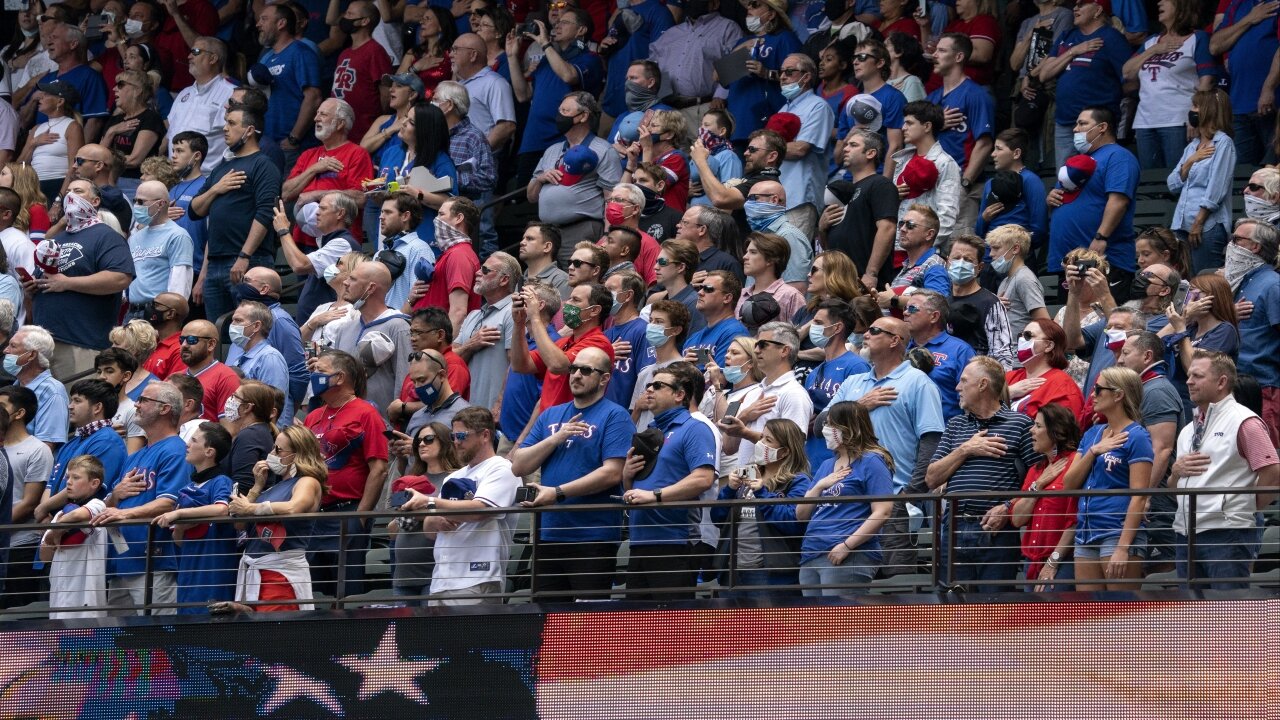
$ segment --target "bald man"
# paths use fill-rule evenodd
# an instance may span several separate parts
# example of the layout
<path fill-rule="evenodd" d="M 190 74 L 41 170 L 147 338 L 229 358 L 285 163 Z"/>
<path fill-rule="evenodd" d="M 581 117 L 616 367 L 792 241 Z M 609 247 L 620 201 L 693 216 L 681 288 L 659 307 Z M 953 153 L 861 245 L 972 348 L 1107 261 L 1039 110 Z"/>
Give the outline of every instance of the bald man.
<path fill-rule="evenodd" d="M 179 335 L 181 361 L 186 365 L 185 373 L 198 379 L 203 389 L 202 416 L 205 420 L 217 422 L 224 409 L 226 401 L 240 385 L 240 378 L 233 370 L 216 359 L 219 342 L 217 328 L 208 320 L 193 320 L 183 327 Z"/>
<path fill-rule="evenodd" d="M 193 260 L 194 244 L 189 234 L 167 216 L 170 203 L 167 187 L 159 181 L 147 181 L 138 186 L 133 205 L 131 231 L 128 242 L 135 269 L 135 276 L 128 288 L 129 308 L 127 318 L 142 318 L 150 321 L 155 298 L 166 291 L 186 298 L 190 295 L 193 277 Z"/>
<path fill-rule="evenodd" d="M 511 85 L 489 66 L 485 41 L 478 34 L 466 33 L 457 37 L 453 42 L 451 56 L 455 79 L 466 87 L 471 103 L 467 117 L 486 138 L 491 148 L 497 151 L 513 136 L 516 128 L 514 96 Z"/>
<path fill-rule="evenodd" d="M 180 332 L 189 314 L 189 307 L 185 297 L 175 293 L 165 292 L 157 295 L 152 302 L 152 307 L 146 318 L 156 330 L 159 339 L 156 349 L 142 366 L 162 381 L 171 375 L 187 369 L 181 358 Z"/>
<path fill-rule="evenodd" d="M 938 387 L 928 376 L 904 358 L 911 336 L 907 325 L 902 319 L 883 317 L 875 320 L 864 335 L 864 346 L 870 353 L 871 372 L 852 375 L 845 379 L 829 404 L 828 409 L 839 402 L 856 401 L 868 408 L 875 434 L 894 459 L 894 491 L 927 492 L 923 477 L 945 427 Z M 884 571 L 889 575 L 915 572 L 915 551 L 910 544 L 909 515 L 920 516 L 918 512 L 909 512 L 906 503 L 898 502 L 882 534 L 882 541 L 885 551 Z"/>
<path fill-rule="evenodd" d="M 753 231 L 777 234 L 787 240 L 791 252 L 789 260 L 781 279 L 802 293 L 806 293 L 808 273 L 813 263 L 813 243 L 796 227 L 789 222 L 786 217 L 787 203 L 786 191 L 779 181 L 766 180 L 755 183 L 750 189 L 744 209 L 750 227 Z"/>
<path fill-rule="evenodd" d="M 100 144 L 90 143 L 81 146 L 75 155 L 74 173 L 78 179 L 88 180 L 98 186 L 103 207 L 114 215 L 119 222 L 121 228 L 129 228 L 132 223 L 132 215 L 130 203 L 121 189 L 117 187 L 115 159 L 110 149 Z M 54 234 L 63 228 L 56 224 L 49 234 Z"/>
<path fill-rule="evenodd" d="M 349 275 L 342 288 L 343 299 L 359 308 L 360 322 L 348 322 L 341 326 L 335 338 L 333 347 L 351 354 L 364 364 L 368 377 L 367 393 L 363 397 L 377 408 L 386 418 L 388 407 L 397 397 L 408 371 L 408 356 L 411 351 L 408 316 L 386 306 L 384 297 L 392 282 L 391 272 L 381 262 L 373 261 L 360 264 Z"/>
<path fill-rule="evenodd" d="M 273 323 L 266 341 L 284 356 L 289 374 L 288 399 L 292 401 L 294 407 L 301 407 L 310 377 L 298 324 L 281 304 L 282 281 L 280 276 L 273 268 L 257 266 L 247 270 L 240 284 L 233 290 L 240 300 L 252 300 L 264 303 L 272 313 Z M 239 347 L 233 346 L 228 350 L 227 363 L 234 364 L 243 352 Z"/>

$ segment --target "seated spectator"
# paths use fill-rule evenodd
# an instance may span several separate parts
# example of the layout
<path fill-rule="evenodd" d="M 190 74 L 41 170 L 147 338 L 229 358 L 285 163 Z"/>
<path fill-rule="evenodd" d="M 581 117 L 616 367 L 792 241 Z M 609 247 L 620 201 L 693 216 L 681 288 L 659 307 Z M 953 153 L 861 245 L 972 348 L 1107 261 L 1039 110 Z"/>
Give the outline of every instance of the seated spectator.
<path fill-rule="evenodd" d="M 892 513 L 893 502 L 889 499 L 863 502 L 798 505 L 795 516 L 806 524 L 800 559 L 799 581 L 803 585 L 824 586 L 802 590 L 805 596 L 844 596 L 862 594 L 870 582 L 882 561 L 879 532 Z M 832 405 L 823 433 L 826 446 L 836 455 L 818 467 L 814 474 L 815 479 L 803 495 L 807 498 L 847 495 L 887 496 L 893 494 L 892 477 L 893 460 L 876 438 L 867 409 L 860 404 L 851 402 Z"/>
<path fill-rule="evenodd" d="M 1210 48 L 1210 34 L 1199 27 L 1202 14 L 1194 0 L 1171 0 L 1159 5 L 1158 19 L 1161 31 L 1146 38 L 1140 51 L 1123 65 L 1124 81 L 1139 83 L 1139 97 L 1133 124 L 1140 166 L 1143 170 L 1174 167 L 1186 142 L 1186 127 L 1182 120 L 1191 107 L 1192 96 L 1197 90 L 1206 91 L 1216 86 L 1219 71 Z M 1221 127 L 1226 127 L 1230 120 L 1223 117 Z"/>
<path fill-rule="evenodd" d="M 1078 498 L 1062 496 L 1032 497 L 1014 499 L 1010 513 L 1010 522 L 1013 527 L 1028 529 L 1022 535 L 1022 553 L 1026 566 L 1028 590 L 1036 592 L 1068 587 L 1056 582 L 1074 579 L 1073 554 Z M 1080 437 L 1075 414 L 1061 405 L 1044 405 L 1035 416 L 1031 431 L 1034 450 L 1044 457 L 1028 471 L 1021 490 L 1035 492 L 1062 490 L 1064 476 L 1075 459 Z"/>
<path fill-rule="evenodd" d="M 54 339 L 46 329 L 35 325 L 27 325 L 17 331 L 10 339 L 4 350 L 4 371 L 15 378 L 15 385 L 31 390 L 36 396 L 38 409 L 30 423 L 30 433 L 47 444 L 51 451 L 56 451 L 67 439 L 68 413 L 68 396 L 63 384 L 53 377 L 50 370 L 51 360 L 55 344 Z"/>
<path fill-rule="evenodd" d="M 193 604 L 178 609 L 179 614 L 206 614 L 208 603 L 230 601 L 234 595 L 237 559 L 236 532 L 233 525 L 224 523 L 202 523 L 198 520 L 226 516 L 232 495 L 236 493 L 236 484 L 222 471 L 221 462 L 228 457 L 233 441 L 227 430 L 218 424 L 205 421 L 188 444 L 186 459 L 194 471 L 188 484 L 181 491 L 177 499 L 177 508 L 156 517 L 152 524 L 171 530 L 177 556 L 177 602 Z"/>
<path fill-rule="evenodd" d="M 753 231 L 748 237 L 747 249 L 743 258 L 743 270 L 751 282 L 743 291 L 735 312 L 740 315 L 745 301 L 758 293 L 769 293 L 776 301 L 783 317 L 793 317 L 804 305 L 804 296 L 794 287 L 785 282 L 782 275 L 788 265 L 791 252 L 788 241 L 778 235 Z"/>
<path fill-rule="evenodd" d="M 925 205 L 934 209 L 939 220 L 937 236 L 941 242 L 949 239 L 955 229 L 963 188 L 960 168 L 937 139 L 944 126 L 944 115 L 941 107 L 929 102 L 911 102 L 904 108 L 903 133 L 907 147 L 891 158 L 895 168 L 894 181 L 901 199 L 897 219 L 902 220 L 913 205 Z"/>
<path fill-rule="evenodd" d="M 393 495 L 410 489 L 425 495 L 437 498 L 445 477 L 462 467 L 452 437 L 451 425 L 439 422 L 433 422 L 422 427 L 413 438 L 411 456 L 413 460 L 406 474 L 396 479 L 391 486 Z M 422 531 L 423 519 L 415 517 L 400 517 L 391 519 L 387 529 L 394 547 L 394 563 L 392 567 L 392 589 L 397 597 L 424 597 L 429 593 L 431 576 L 434 568 L 434 542 Z M 405 599 L 407 606 L 425 606 L 425 599 Z"/>
<path fill-rule="evenodd" d="M 949 327 L 950 309 L 946 298 L 940 294 L 929 290 L 922 290 L 912 294 L 908 300 L 903 314 L 911 339 L 908 349 L 923 347 L 933 355 L 934 367 L 927 373 L 937 386 L 940 394 L 944 419 L 948 420 L 962 413 L 957 385 L 966 366 L 975 355 L 973 347 L 946 331 Z"/>
<path fill-rule="evenodd" d="M 812 265 L 813 243 L 787 217 L 787 197 L 785 187 L 779 182 L 769 180 L 759 182 L 750 188 L 744 208 L 749 226 L 757 234 L 772 234 L 785 240 L 790 248 L 789 258 L 781 274 L 781 279 L 801 294 L 806 293 L 808 268 Z"/>
<path fill-rule="evenodd" d="M 986 245 L 979 237 L 966 234 L 953 238 L 948 253 L 948 273 L 952 283 L 950 303 L 950 322 L 952 333 L 973 348 L 976 354 L 992 356 L 1008 370 L 1013 368 L 1015 363 L 1015 344 L 1005 306 L 995 294 L 980 285 L 977 279 Z"/>
<path fill-rule="evenodd" d="M 1139 374 L 1127 368 L 1114 367 L 1101 371 L 1093 392 L 1093 409 L 1107 420 L 1090 428 L 1083 436 L 1074 462 L 1063 477 L 1063 489 L 1111 490 L 1128 488 L 1143 489 L 1150 486 L 1153 455 L 1151 437 L 1138 421 L 1143 391 Z M 1122 582 L 1107 582 L 1141 577 L 1147 532 L 1142 528 L 1143 512 L 1147 503 L 1142 496 L 1087 496 L 1080 499 L 1074 552 L 1077 589 L 1085 591 L 1118 590 L 1132 587 Z"/>
<path fill-rule="evenodd" d="M 1055 322 L 1047 318 L 1037 318 L 1030 321 L 1019 335 L 1017 355 L 1021 367 L 1008 371 L 1006 377 L 1011 408 L 1034 418 L 1044 408 L 1051 405 L 1062 407 L 1070 411 L 1073 418 L 1079 417 L 1083 410 L 1084 400 L 1076 383 L 1065 371 L 1067 365 L 1065 331 Z"/>
<path fill-rule="evenodd" d="M 290 425 L 284 428 L 275 439 L 272 453 L 254 465 L 254 485 L 245 496 L 234 492 L 227 510 L 232 516 L 264 516 L 264 521 L 248 522 L 245 529 L 248 538 L 236 578 L 235 602 L 255 604 L 250 607 L 256 611 L 313 610 L 311 574 L 306 551 L 315 524 L 313 520 L 290 520 L 287 515 L 314 513 L 319 509 L 323 486 L 328 476 L 328 469 L 315 435 L 303 427 Z M 265 516 L 273 516 L 270 522 L 265 521 Z"/>
<path fill-rule="evenodd" d="M 988 264 L 1001 279 L 996 293 L 1006 308 L 1010 330 L 1016 338 L 1033 319 L 1049 320 L 1049 315 L 1045 306 L 1044 291 L 1039 279 L 1027 265 L 1025 259 L 1032 241 L 1031 236 L 1021 225 L 1002 225 L 988 234 L 986 246 L 991 258 Z"/>
<path fill-rule="evenodd" d="M 991 155 L 997 174 L 985 183 L 975 233 L 983 237 L 996 228 L 1006 225 L 1019 225 L 1031 233 L 1030 245 L 1022 248 L 1024 254 L 1029 254 L 1032 248 L 1043 248 L 1047 242 L 1049 222 L 1043 182 L 1038 175 L 1027 168 L 1024 162 L 1029 153 L 1031 140 L 1026 131 L 1016 128 L 1010 128 L 997 134 Z"/>
<path fill-rule="evenodd" d="M 1199 273 L 1223 266 L 1228 239 L 1231 211 L 1232 178 L 1236 164 L 1235 146 L 1229 133 L 1230 103 L 1226 91 L 1216 88 L 1195 92 L 1187 121 L 1197 135 L 1186 146 L 1167 181 L 1170 192 L 1179 193 L 1170 228 L 1178 234 L 1178 239 L 1191 247 L 1193 269 Z"/>

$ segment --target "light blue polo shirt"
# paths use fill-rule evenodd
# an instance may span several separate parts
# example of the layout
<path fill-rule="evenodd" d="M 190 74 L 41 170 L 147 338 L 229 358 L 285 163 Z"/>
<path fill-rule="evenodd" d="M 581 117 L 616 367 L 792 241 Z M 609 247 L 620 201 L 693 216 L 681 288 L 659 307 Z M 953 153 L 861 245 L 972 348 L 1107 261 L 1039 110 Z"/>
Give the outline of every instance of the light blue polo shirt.
<path fill-rule="evenodd" d="M 242 371 L 246 379 L 252 379 L 282 390 L 289 388 L 289 378 L 288 367 L 282 354 L 264 339 L 233 361 L 229 359 L 227 364 Z M 292 423 L 294 412 L 293 399 L 286 394 L 286 401 L 284 410 L 280 415 L 278 426 L 285 427 Z"/>
<path fill-rule="evenodd" d="M 61 444 L 67 442 L 69 431 L 69 398 L 64 385 L 53 377 L 47 369 L 34 378 L 26 387 L 36 395 L 38 403 L 36 416 L 29 425 L 29 432 L 40 440 L 48 443 Z"/>

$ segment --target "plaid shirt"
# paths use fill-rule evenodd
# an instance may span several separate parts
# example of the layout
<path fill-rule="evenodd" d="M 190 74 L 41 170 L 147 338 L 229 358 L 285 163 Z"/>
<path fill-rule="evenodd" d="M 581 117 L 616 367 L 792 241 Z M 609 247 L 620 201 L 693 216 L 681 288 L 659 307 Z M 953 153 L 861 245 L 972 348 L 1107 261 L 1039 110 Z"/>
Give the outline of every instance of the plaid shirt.
<path fill-rule="evenodd" d="M 497 183 L 497 171 L 492 151 L 485 137 L 465 116 L 450 131 L 449 154 L 457 168 L 460 194 L 474 199 L 487 192 L 493 191 Z"/>

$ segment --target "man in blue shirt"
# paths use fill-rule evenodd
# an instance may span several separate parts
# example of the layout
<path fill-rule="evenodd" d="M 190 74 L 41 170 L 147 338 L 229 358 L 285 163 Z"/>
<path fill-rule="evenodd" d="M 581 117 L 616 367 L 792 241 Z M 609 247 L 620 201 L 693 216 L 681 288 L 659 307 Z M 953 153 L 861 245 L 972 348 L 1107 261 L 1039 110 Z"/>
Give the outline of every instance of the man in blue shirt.
<path fill-rule="evenodd" d="M 717 454 L 716 438 L 708 425 L 693 418 L 686 406 L 695 393 L 692 380 L 669 366 L 655 372 L 646 389 L 646 400 L 656 419 L 651 426 L 662 431 L 664 441 L 650 472 L 642 475 L 647 463 L 634 449 L 628 451 L 621 478 L 626 489 L 622 499 L 630 506 L 630 554 L 627 579 L 628 598 L 653 601 L 693 599 L 696 579 L 689 538 L 698 536 L 691 522 L 694 516 L 686 508 L 662 509 L 663 502 L 695 499 L 714 485 Z"/>
<path fill-rule="evenodd" d="M 136 191 L 133 207 L 135 228 L 128 238 L 136 274 L 127 291 L 129 303 L 129 317 L 142 317 L 151 310 L 148 303 L 162 293 L 170 292 L 185 298 L 190 295 L 193 276 L 192 266 L 193 244 L 189 235 L 169 217 L 169 197 L 167 188 L 160 181 L 147 181 L 140 184 Z"/>
<path fill-rule="evenodd" d="M 1211 35 L 1209 50 L 1214 56 L 1225 55 L 1233 117 L 1235 150 L 1242 165 L 1259 165 L 1271 144 L 1275 129 L 1274 115 L 1278 94 L 1277 79 L 1268 72 L 1276 66 L 1274 60 L 1280 51 L 1280 41 L 1277 37 L 1277 16 L 1274 4 L 1265 0 L 1235 0 L 1227 4 L 1221 22 Z"/>
<path fill-rule="evenodd" d="M 983 191 L 975 233 L 983 238 L 992 229 L 1008 224 L 1017 224 L 1032 233 L 1032 248 L 1042 247 L 1048 237 L 1048 213 L 1044 184 L 1037 174 L 1025 167 L 1024 160 L 1030 147 L 1030 138 L 1027 132 L 1019 128 L 1010 128 L 997 135 L 992 153 L 992 158 L 997 172 L 1005 171 L 1017 174 L 1021 182 L 1021 196 L 1017 202 L 1007 207 L 997 198 L 992 196 L 993 179 L 986 182 Z"/>
<path fill-rule="evenodd" d="M 93 142 L 99 138 L 109 111 L 107 89 L 102 76 L 85 62 L 87 47 L 82 30 L 76 25 L 58 23 L 50 33 L 47 49 L 50 60 L 57 64 L 57 69 L 46 74 L 38 81 L 41 86 L 58 80 L 66 83 L 76 89 L 79 99 L 75 109 L 84 120 L 84 137 L 87 142 Z M 43 113 L 35 112 L 35 123 L 41 123 L 48 119 Z M 28 101 L 23 109 L 25 113 L 35 109 L 35 103 Z M 33 98 L 36 93 L 31 93 L 28 98 Z"/>
<path fill-rule="evenodd" d="M 266 341 L 282 355 L 287 365 L 289 380 L 287 386 L 277 386 L 285 390 L 295 407 L 299 406 L 305 394 L 310 375 L 301 339 L 299 326 L 281 304 L 282 280 L 277 272 L 269 267 L 254 267 L 244 274 L 243 282 L 237 288 L 240 299 L 260 302 L 270 310 L 273 319 Z M 226 361 L 228 365 L 234 365 L 242 350 L 234 345 L 229 350 Z"/>
<path fill-rule="evenodd" d="M 809 203 L 816 209 L 824 207 L 823 197 L 828 166 L 828 151 L 836 118 L 829 104 L 814 91 L 818 78 L 816 65 L 810 56 L 800 53 L 793 53 L 785 58 L 779 71 L 782 95 L 787 100 L 778 112 L 795 114 L 800 120 L 800 131 L 788 145 L 787 158 L 782 162 L 780 180 L 785 190 L 787 208 L 791 209 Z"/>
<path fill-rule="evenodd" d="M 270 96 L 263 133 L 278 143 L 285 156 L 286 165 L 290 167 L 295 163 L 305 140 L 310 137 L 315 114 L 321 101 L 319 57 L 297 39 L 297 16 L 284 5 L 267 5 L 256 20 L 260 43 L 264 49 L 256 64 L 248 71 L 250 85 L 269 88 Z"/>
<path fill-rule="evenodd" d="M 1056 165 L 1061 167 L 1068 157 L 1083 151 L 1073 146 L 1073 126 L 1082 110 L 1091 106 L 1103 106 L 1118 116 L 1123 95 L 1123 66 L 1132 56 L 1132 49 L 1124 35 L 1109 24 L 1110 0 L 1083 0 L 1075 5 L 1073 13 L 1075 28 L 1058 42 L 1053 54 L 1030 72 L 1043 84 L 1061 76 L 1056 89 L 1055 142 Z"/>
<path fill-rule="evenodd" d="M 1096 168 L 1073 199 L 1066 203 L 1063 187 L 1056 188 L 1047 195 L 1046 204 L 1055 210 L 1050 219 L 1049 272 L 1062 272 L 1062 258 L 1072 249 L 1084 247 L 1106 257 L 1110 265 L 1111 293 L 1117 297 L 1128 297 L 1136 266 L 1134 219 L 1134 199 L 1141 170 L 1136 157 L 1116 142 L 1116 115 L 1106 107 L 1089 107 L 1081 111 L 1075 125 L 1077 144 L 1096 162 Z"/>
<path fill-rule="evenodd" d="M 15 385 L 33 390 L 37 399 L 37 411 L 29 426 L 29 432 L 48 445 L 51 451 L 56 452 L 61 444 L 67 440 L 68 414 L 68 397 L 64 385 L 53 377 L 49 369 L 50 361 L 55 345 L 54 339 L 43 327 L 27 324 L 15 333 L 4 350 L 4 369 L 16 378 Z"/>
<path fill-rule="evenodd" d="M 685 359 L 705 368 L 698 356 L 700 350 L 710 352 L 716 364 L 723 367 L 727 350 L 735 338 L 750 335 L 745 326 L 735 315 L 736 305 L 742 291 L 741 283 L 734 273 L 724 270 L 714 270 L 706 273 L 700 285 L 696 286 L 698 293 L 697 310 L 705 320 L 705 327 L 687 338 L 684 348 Z"/>
<path fill-rule="evenodd" d="M 603 282 L 615 298 L 612 311 L 612 324 L 604 331 L 606 337 L 614 344 L 615 359 L 605 394 L 607 399 L 625 408 L 629 408 L 639 372 L 654 362 L 654 356 L 646 336 L 647 321 L 640 316 L 639 309 L 646 296 L 646 288 L 643 280 L 635 271 L 625 270 L 613 273 Z"/>
<path fill-rule="evenodd" d="M 137 421 L 147 435 L 147 446 L 126 458 L 124 475 L 106 479 L 108 508 L 91 521 L 99 526 L 120 521 L 152 518 L 175 509 L 179 495 L 191 476 L 193 468 L 186 462 L 187 446 L 177 434 L 183 401 L 181 391 L 170 383 L 157 381 L 146 385 L 137 404 Z M 149 526 L 135 524 L 108 529 L 114 539 L 107 548 L 108 604 L 123 610 L 123 614 L 144 614 L 140 608 L 144 603 Z M 176 561 L 171 540 L 159 533 L 152 547 L 152 603 L 172 603 L 176 601 Z M 175 608 L 162 608 L 151 612 L 160 615 L 176 614 Z"/>
<path fill-rule="evenodd" d="M 1263 403 L 1262 416 L 1268 426 L 1273 444 L 1280 446 L 1280 277 L 1274 269 L 1280 238 L 1275 227 L 1268 223 L 1252 219 L 1241 219 L 1236 225 L 1231 242 L 1227 249 L 1227 263 L 1225 277 L 1235 293 L 1236 308 L 1240 318 L 1240 333 L 1242 340 L 1238 360 L 1239 372 L 1251 374 L 1262 387 Z"/>
<path fill-rule="evenodd" d="M 909 297 L 904 312 L 904 317 L 912 338 L 909 348 L 923 347 L 933 355 L 934 366 L 929 376 L 938 387 L 941 400 L 944 418 L 949 419 L 961 413 L 957 385 L 963 368 L 976 354 L 972 347 L 947 332 L 950 311 L 947 299 L 939 293 L 928 290 L 918 290 Z"/>
<path fill-rule="evenodd" d="M 263 303 L 243 300 L 233 313 L 228 328 L 231 341 L 240 352 L 228 353 L 227 365 L 241 371 L 245 379 L 257 380 L 271 387 L 284 389 L 289 387 L 289 375 L 284 356 L 266 339 L 275 321 L 271 312 Z M 284 426 L 291 425 L 295 410 L 293 399 L 286 394 L 285 408 L 280 412 L 278 424 Z"/>
<path fill-rule="evenodd" d="M 169 191 L 171 217 L 177 211 L 181 211 L 174 220 L 180 228 L 186 231 L 192 242 L 192 267 L 197 273 L 202 266 L 207 240 L 207 218 L 195 219 L 187 213 L 192 201 L 204 184 L 205 176 L 201 171 L 208 151 L 208 140 L 203 134 L 192 131 L 184 131 L 175 135 L 170 145 L 170 159 L 180 179 Z"/>
<path fill-rule="evenodd" d="M 105 477 L 118 478 L 122 473 L 127 454 L 125 442 L 112 426 L 111 420 L 118 409 L 118 393 L 116 388 L 101 379 L 91 378 L 76 382 L 71 388 L 68 415 L 73 431 L 56 455 L 54 464 L 44 490 L 42 499 L 34 514 L 37 521 L 43 521 L 62 509 L 68 500 L 65 492 L 67 467 L 70 461 L 80 455 L 90 454 L 102 461 Z"/>
<path fill-rule="evenodd" d="M 521 445 L 511 456 L 513 474 L 526 475 L 541 467 L 541 485 L 534 485 L 538 494 L 526 507 L 556 504 L 608 504 L 620 491 L 619 477 L 635 430 L 627 410 L 604 397 L 612 365 L 608 354 L 594 347 L 581 351 L 570 366 L 571 402 L 553 407 L 542 413 Z M 535 561 L 534 575 L 539 581 L 533 589 L 536 598 L 543 592 L 569 592 L 548 598 L 558 601 L 607 598 L 611 588 L 624 517 L 620 507 L 616 510 L 564 513 L 547 512 L 542 515 L 540 551 Z"/>
<path fill-rule="evenodd" d="M 672 14 L 665 4 L 655 0 L 630 0 L 630 3 L 620 3 L 606 37 L 600 42 L 600 51 L 610 54 L 607 65 L 607 78 L 601 100 L 604 112 L 611 117 L 617 118 L 633 107 L 635 90 L 628 82 L 628 69 L 633 61 L 649 58 L 649 44 L 674 24 Z M 660 90 L 658 86 L 649 90 L 655 99 Z"/>
<path fill-rule="evenodd" d="M 591 37 L 592 23 L 589 13 L 579 8 L 565 8 L 550 34 L 543 21 L 533 20 L 538 32 L 525 34 L 540 46 L 545 54 L 527 76 L 521 52 L 509 52 L 513 91 L 517 102 L 531 102 L 519 150 L 517 182 L 526 185 L 544 151 L 558 140 L 568 128 L 561 128 L 560 105 L 566 94 L 575 90 L 582 90 L 594 96 L 601 91 L 605 69 L 599 56 L 587 49 L 586 42 Z"/>
<path fill-rule="evenodd" d="M 944 112 L 944 127 L 936 139 L 960 167 L 962 172 L 961 184 L 963 191 L 955 226 L 955 233 L 967 232 L 976 225 L 981 186 L 978 182 L 984 170 L 993 145 L 992 137 L 995 113 L 994 103 L 989 92 L 965 75 L 965 64 L 972 55 L 973 45 L 969 37 L 959 33 L 946 33 L 938 41 L 934 54 L 935 70 L 943 80 L 943 85 L 928 95 L 928 100 L 942 107 Z"/>

